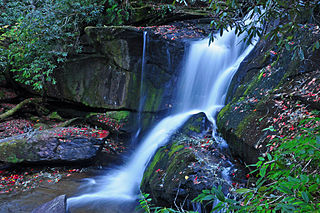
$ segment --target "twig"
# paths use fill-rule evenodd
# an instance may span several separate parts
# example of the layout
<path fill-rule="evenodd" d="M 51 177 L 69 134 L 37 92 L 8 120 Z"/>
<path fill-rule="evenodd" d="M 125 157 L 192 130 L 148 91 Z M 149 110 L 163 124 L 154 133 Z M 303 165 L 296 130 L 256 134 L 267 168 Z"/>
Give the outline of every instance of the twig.
<path fill-rule="evenodd" d="M 310 159 L 303 169 L 300 171 L 303 172 L 305 170 L 312 160 L 313 159 Z"/>
<path fill-rule="evenodd" d="M 179 183 L 179 184 L 177 192 L 174 200 L 174 204 L 179 211 L 179 208 L 177 204 L 176 203 L 177 198 L 180 190 L 181 182 L 180 180 Z"/>

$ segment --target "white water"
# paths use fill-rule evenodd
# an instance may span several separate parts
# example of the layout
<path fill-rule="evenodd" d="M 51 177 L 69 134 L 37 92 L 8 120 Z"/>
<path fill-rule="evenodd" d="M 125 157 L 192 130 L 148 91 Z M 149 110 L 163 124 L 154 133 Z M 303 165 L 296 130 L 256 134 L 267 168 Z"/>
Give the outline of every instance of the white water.
<path fill-rule="evenodd" d="M 241 42 L 241 38 L 236 37 L 233 31 L 223 33 L 223 37 L 218 38 L 208 47 L 208 39 L 191 43 L 191 48 L 186 59 L 185 69 L 182 74 L 178 89 L 179 103 L 175 114 L 169 116 L 160 121 L 147 135 L 142 141 L 140 146 L 129 159 L 127 164 L 117 169 L 111 171 L 97 181 L 97 189 L 93 192 L 68 199 L 68 205 L 75 206 L 101 199 L 132 200 L 137 199 L 140 183 L 145 169 L 149 161 L 160 146 L 164 145 L 175 132 L 180 127 L 187 121 L 190 116 L 199 112 L 205 112 L 210 121 L 215 125 L 215 119 L 216 114 L 223 106 L 225 99 L 226 92 L 232 77 L 238 68 L 241 62 L 248 54 L 252 49 L 254 45 L 246 46 Z"/>
<path fill-rule="evenodd" d="M 146 55 L 147 37 L 147 31 L 144 31 L 143 34 L 143 47 L 142 64 L 141 69 L 140 88 L 140 97 L 138 110 L 137 121 L 137 131 L 132 141 L 134 144 L 135 142 L 139 136 L 141 129 L 142 112 L 145 101 L 146 96 L 145 96 L 143 84 L 144 80 L 144 76 L 146 61 Z"/>

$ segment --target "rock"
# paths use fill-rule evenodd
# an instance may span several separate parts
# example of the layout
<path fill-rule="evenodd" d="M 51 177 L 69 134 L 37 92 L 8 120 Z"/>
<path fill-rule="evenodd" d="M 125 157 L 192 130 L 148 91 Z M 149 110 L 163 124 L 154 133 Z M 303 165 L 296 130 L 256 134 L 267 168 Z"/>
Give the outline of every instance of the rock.
<path fill-rule="evenodd" d="M 69 102 L 88 107 L 116 110 L 126 110 L 134 112 L 141 110 L 139 107 L 141 98 L 143 103 L 141 121 L 143 131 L 149 127 L 157 118 L 158 114 L 171 109 L 176 91 L 172 89 L 177 82 L 180 64 L 183 60 L 184 55 L 184 51 L 187 46 L 184 40 L 180 39 L 173 40 L 165 39 L 149 30 L 147 36 L 145 59 L 146 63 L 144 72 L 142 74 L 143 37 L 143 29 L 129 26 L 119 26 L 117 27 L 88 27 L 85 29 L 86 35 L 82 40 L 86 45 L 91 47 L 91 51 L 78 55 L 66 62 L 65 66 L 53 74 L 57 82 L 55 85 L 46 85 L 47 96 L 65 102 Z M 136 117 L 130 117 L 131 121 L 129 123 L 135 124 Z M 143 76 L 143 85 L 141 88 L 141 79 Z"/>
<path fill-rule="evenodd" d="M 85 30 L 86 34 L 84 42 L 94 48 L 94 52 L 86 54 L 79 55 L 67 62 L 63 69 L 53 73 L 58 84 L 54 85 L 48 85 L 48 96 L 71 102 L 80 103 L 90 107 L 113 109 L 127 109 L 135 111 L 139 108 L 140 89 L 140 85 L 143 49 L 143 30 L 136 27 L 126 26 L 118 27 L 87 27 Z M 176 81 L 177 68 L 184 55 L 184 50 L 185 46 L 183 41 L 170 41 L 151 35 L 148 38 L 146 50 L 146 68 L 144 73 L 143 94 L 145 96 L 145 102 L 143 111 L 155 112 L 167 109 L 174 91 L 166 88 L 172 88 Z"/>
<path fill-rule="evenodd" d="M 286 50 L 282 52 L 274 52 L 278 49 L 275 44 L 269 41 L 265 41 L 261 40 L 257 45 L 252 53 L 246 58 L 233 78 L 227 96 L 227 104 L 220 112 L 217 117 L 217 123 L 218 129 L 229 144 L 232 154 L 238 157 L 248 164 L 256 163 L 258 157 L 268 151 L 272 150 L 277 145 L 276 143 L 271 147 L 265 146 L 274 138 L 282 138 L 286 136 L 294 137 L 293 132 L 289 130 L 289 127 L 293 129 L 303 117 L 308 116 L 306 110 L 319 109 L 319 102 L 315 86 L 317 81 L 312 82 L 312 79 L 319 79 L 319 74 L 316 67 L 319 63 L 317 59 L 319 57 L 320 51 L 318 50 L 305 56 L 311 59 L 307 62 L 302 61 L 298 58 L 291 60 L 293 52 Z M 303 39 L 309 35 L 304 32 L 299 32 L 305 46 L 309 46 L 317 39 L 315 33 L 313 38 Z M 279 61 L 275 60 L 279 54 Z M 315 94 L 311 97 L 306 94 Z M 308 93 L 304 94 L 307 89 L 309 89 Z M 301 82 L 309 82 L 309 85 Z"/>
<path fill-rule="evenodd" d="M 74 128 L 56 128 L 48 130 L 37 131 L 14 136 L 0 140 L 0 161 L 7 163 L 22 163 L 20 162 L 29 163 L 55 163 L 85 161 L 92 160 L 100 150 L 102 141 L 89 136 L 83 131 L 75 131 Z"/>
<path fill-rule="evenodd" d="M 62 195 L 60 196 L 59 196 L 54 199 L 53 200 L 46 203 L 33 210 L 31 213 L 66 213 L 66 195 Z"/>
<path fill-rule="evenodd" d="M 212 144 L 205 149 L 202 148 L 200 144 L 200 139 L 191 138 L 184 135 L 180 135 L 171 140 L 172 143 L 159 149 L 149 164 L 144 174 L 140 187 L 142 192 L 150 194 L 153 202 L 156 206 L 175 207 L 175 205 L 180 206 L 186 210 L 192 210 L 191 206 L 188 207 L 192 200 L 200 194 L 203 190 L 221 186 L 224 193 L 227 194 L 231 184 L 227 180 L 223 180 L 233 171 L 228 161 L 227 157 L 214 148 L 217 144 Z M 210 211 L 211 206 L 208 207 Z"/>
<path fill-rule="evenodd" d="M 162 206 L 169 207 L 182 206 L 186 210 L 192 210 L 189 205 L 193 199 L 199 195 L 205 189 L 221 186 L 224 193 L 228 194 L 232 179 L 235 175 L 235 170 L 242 171 L 237 169 L 231 164 L 232 158 L 220 150 L 218 143 L 211 139 L 211 134 L 208 134 L 211 126 L 204 113 L 198 113 L 190 118 L 169 141 L 168 145 L 159 148 L 146 169 L 140 187 L 142 192 L 150 194 L 153 202 L 156 206 Z M 243 184 L 244 175 L 239 175 L 240 179 L 233 181 Z M 231 173 L 234 174 L 230 179 Z M 208 206 L 210 212 L 211 206 Z"/>
<path fill-rule="evenodd" d="M 195 115 L 194 115 L 189 119 L 188 120 L 179 131 L 189 136 L 199 136 L 204 134 L 207 133 L 207 132 L 212 125 L 210 121 L 207 118 L 205 114 L 205 113 L 202 112 Z"/>

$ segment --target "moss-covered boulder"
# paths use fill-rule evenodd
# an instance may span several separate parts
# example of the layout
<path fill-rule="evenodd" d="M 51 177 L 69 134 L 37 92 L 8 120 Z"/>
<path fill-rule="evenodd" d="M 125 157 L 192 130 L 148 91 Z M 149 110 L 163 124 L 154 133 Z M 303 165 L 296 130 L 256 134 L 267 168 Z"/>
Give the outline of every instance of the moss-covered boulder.
<path fill-rule="evenodd" d="M 0 140 L 0 161 L 7 164 L 24 163 L 49 163 L 76 162 L 92 160 L 96 156 L 100 149 L 103 142 L 89 135 L 90 133 L 84 130 L 76 130 L 73 128 L 55 128 L 53 129 L 40 131 L 36 131 L 6 138 Z"/>
<path fill-rule="evenodd" d="M 319 51 L 313 52 L 305 52 L 305 57 L 309 60 L 301 60 L 298 58 L 292 59 L 294 53 L 290 50 L 277 50 L 277 46 L 271 42 L 267 41 L 260 41 L 250 55 L 241 65 L 238 71 L 232 80 L 227 97 L 227 105 L 218 113 L 217 124 L 219 130 L 227 141 L 233 154 L 249 164 L 256 162 L 258 156 L 272 150 L 277 144 L 267 147 L 266 145 L 273 139 L 292 135 L 294 130 L 298 125 L 299 120 L 307 116 L 307 113 L 319 108 L 319 101 L 316 86 L 319 78 L 319 74 L 316 67 L 320 64 L 317 58 L 319 58 Z M 320 36 L 307 32 L 301 30 L 300 39 L 302 45 L 309 46 Z"/>
<path fill-rule="evenodd" d="M 230 157 L 222 153 L 218 148 L 218 144 L 209 138 L 189 137 L 183 134 L 179 134 L 174 137 L 169 145 L 159 148 L 155 155 L 149 164 L 144 174 L 140 187 L 142 192 L 150 194 L 153 202 L 156 206 L 174 207 L 178 206 L 186 210 L 192 210 L 191 200 L 198 196 L 203 190 L 215 187 L 222 186 L 222 191 L 227 195 L 233 187 L 244 186 L 245 178 L 243 171 L 230 162 L 234 162 Z M 207 207 L 209 211 L 212 206 L 208 205 Z"/>

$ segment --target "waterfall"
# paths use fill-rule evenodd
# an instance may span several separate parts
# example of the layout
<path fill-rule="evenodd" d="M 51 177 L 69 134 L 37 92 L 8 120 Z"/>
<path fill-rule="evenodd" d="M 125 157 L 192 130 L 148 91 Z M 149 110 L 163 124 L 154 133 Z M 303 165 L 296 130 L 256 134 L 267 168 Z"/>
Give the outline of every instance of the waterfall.
<path fill-rule="evenodd" d="M 138 110 L 137 119 L 137 130 L 135 135 L 133 139 L 132 140 L 133 144 L 138 138 L 141 130 L 142 120 L 142 114 L 143 108 L 145 101 L 146 96 L 144 92 L 143 81 L 144 83 L 144 76 L 146 61 L 146 57 L 147 31 L 144 31 L 143 34 L 143 48 L 142 63 L 141 68 L 140 87 L 140 97 Z"/>
<path fill-rule="evenodd" d="M 137 199 L 140 183 L 145 169 L 158 147 L 164 145 L 175 132 L 180 127 L 194 114 L 204 112 L 215 127 L 215 117 L 217 113 L 223 106 L 227 89 L 234 74 L 237 70 L 241 62 L 249 53 L 253 49 L 254 45 L 247 46 L 241 41 L 244 35 L 240 37 L 235 36 L 234 30 L 224 31 L 223 37 L 218 38 L 208 47 L 209 40 L 196 41 L 191 43 L 190 50 L 185 60 L 186 62 L 180 81 L 178 85 L 177 94 L 179 103 L 173 114 L 160 121 L 146 136 L 141 142 L 139 147 L 129 159 L 127 164 L 119 168 L 111 170 L 104 176 L 97 180 L 96 188 L 90 193 L 68 199 L 68 205 L 79 205 L 85 202 L 91 202 L 100 199 L 133 200 Z"/>

